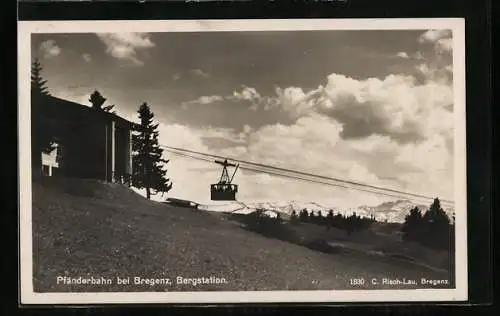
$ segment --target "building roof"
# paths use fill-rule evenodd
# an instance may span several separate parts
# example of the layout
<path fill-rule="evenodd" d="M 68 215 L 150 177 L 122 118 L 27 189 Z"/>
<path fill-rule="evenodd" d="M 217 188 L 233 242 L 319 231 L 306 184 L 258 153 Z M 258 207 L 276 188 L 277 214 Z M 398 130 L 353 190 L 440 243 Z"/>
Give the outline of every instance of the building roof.
<path fill-rule="evenodd" d="M 126 127 L 130 129 L 137 129 L 138 124 L 130 121 L 117 115 L 117 114 L 104 111 L 100 111 L 85 105 L 63 99 L 53 96 L 44 96 L 44 104 L 54 111 L 58 112 L 62 110 L 68 112 L 73 112 L 73 114 L 81 113 L 83 115 L 87 115 L 98 116 L 106 120 L 114 121 L 120 125 Z"/>

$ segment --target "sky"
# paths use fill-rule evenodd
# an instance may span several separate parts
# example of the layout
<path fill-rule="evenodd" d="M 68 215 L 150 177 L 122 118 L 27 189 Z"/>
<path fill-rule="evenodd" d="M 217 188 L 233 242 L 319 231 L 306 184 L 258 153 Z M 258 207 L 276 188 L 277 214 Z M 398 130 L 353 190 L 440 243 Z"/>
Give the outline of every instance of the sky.
<path fill-rule="evenodd" d="M 48 88 L 53 95 L 88 105 L 89 95 L 96 89 L 104 95 L 119 115 L 137 122 L 137 109 L 141 103 L 148 102 L 159 125 L 161 144 L 281 167 L 453 200 L 453 132 L 452 35 L 450 30 L 412 30 L 235 32 L 64 34 L 36 34 L 32 36 L 32 56 L 40 59 Z M 344 207 L 354 207 L 362 204 L 375 205 L 393 198 L 276 177 L 239 169 L 234 180 L 241 186 L 237 198 L 242 201 L 296 201 L 328 203 Z M 218 165 L 166 152 L 168 174 L 174 185 L 168 196 L 204 203 L 209 201 L 209 185 L 218 181 L 221 170 Z"/>

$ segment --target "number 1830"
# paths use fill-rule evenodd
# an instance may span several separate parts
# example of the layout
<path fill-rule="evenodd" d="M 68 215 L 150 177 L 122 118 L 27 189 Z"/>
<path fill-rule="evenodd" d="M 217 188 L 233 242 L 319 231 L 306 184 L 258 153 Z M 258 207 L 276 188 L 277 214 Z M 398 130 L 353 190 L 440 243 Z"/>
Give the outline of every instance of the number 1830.
<path fill-rule="evenodd" d="M 361 286 L 365 284 L 365 279 L 363 278 L 353 278 L 349 279 L 349 284 L 353 286 Z"/>

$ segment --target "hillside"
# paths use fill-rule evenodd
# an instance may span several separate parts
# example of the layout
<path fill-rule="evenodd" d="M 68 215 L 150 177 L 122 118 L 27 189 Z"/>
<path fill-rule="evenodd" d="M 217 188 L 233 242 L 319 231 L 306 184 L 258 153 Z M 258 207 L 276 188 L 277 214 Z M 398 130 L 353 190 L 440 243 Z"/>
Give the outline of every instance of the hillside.
<path fill-rule="evenodd" d="M 364 250 L 346 247 L 337 253 L 329 254 L 312 250 L 305 247 L 266 237 L 242 229 L 239 223 L 229 220 L 222 214 L 175 207 L 147 200 L 126 187 L 97 181 L 46 178 L 33 183 L 33 218 L 34 289 L 39 292 L 74 291 L 105 291 L 252 290 L 344 289 L 349 288 L 349 279 L 355 277 L 376 277 L 449 279 L 447 271 L 431 269 L 389 257 L 375 256 Z M 114 282 L 109 285 L 77 285 L 57 284 L 58 276 L 71 278 L 86 277 L 117 279 L 126 277 L 157 278 L 172 278 L 175 282 L 171 285 L 119 285 Z M 191 277 L 217 277 L 226 279 L 225 284 L 197 285 L 175 285 L 176 276 Z"/>

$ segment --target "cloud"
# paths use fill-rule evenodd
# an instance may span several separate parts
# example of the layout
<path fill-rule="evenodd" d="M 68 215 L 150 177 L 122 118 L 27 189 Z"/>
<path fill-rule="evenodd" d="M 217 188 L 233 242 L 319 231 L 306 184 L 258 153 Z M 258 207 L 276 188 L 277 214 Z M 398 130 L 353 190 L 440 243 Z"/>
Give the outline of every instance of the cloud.
<path fill-rule="evenodd" d="M 436 48 L 439 53 L 448 53 L 452 51 L 453 47 L 453 43 L 452 38 L 442 38 L 436 42 Z"/>
<path fill-rule="evenodd" d="M 242 91 L 234 91 L 232 96 L 230 98 L 237 100 L 240 100 L 249 101 L 253 103 L 259 102 L 262 98 L 255 88 L 249 87 L 244 85 Z"/>
<path fill-rule="evenodd" d="M 138 51 L 154 47 L 155 45 L 152 41 L 149 33 L 100 33 L 96 35 L 106 46 L 106 53 L 115 58 L 129 60 L 137 65 L 141 65 L 144 63 L 137 58 Z"/>
<path fill-rule="evenodd" d="M 184 105 L 199 104 L 204 104 L 202 105 L 214 103 L 215 102 L 224 100 L 223 96 L 213 95 L 211 96 L 202 96 L 195 100 L 189 101 L 184 103 Z"/>
<path fill-rule="evenodd" d="M 435 48 L 438 53 L 451 53 L 453 47 L 452 34 L 451 30 L 448 30 L 429 30 L 422 34 L 420 36 L 418 40 L 421 43 L 428 43 L 433 44 Z"/>
<path fill-rule="evenodd" d="M 86 53 L 84 53 L 83 55 L 82 53 L 82 58 L 83 58 L 85 62 L 89 63 L 92 62 L 92 56 L 90 54 Z"/>
<path fill-rule="evenodd" d="M 177 73 L 172 76 L 172 77 L 174 81 L 176 81 L 180 79 L 181 77 L 182 76 L 178 73 Z"/>
<path fill-rule="evenodd" d="M 319 88 L 305 93 L 302 88 L 298 87 L 288 87 L 283 89 L 279 87 L 275 87 L 277 97 L 274 106 L 280 106 L 282 110 L 289 113 L 294 119 L 307 114 L 314 110 L 315 102 L 313 98 L 324 89 L 321 85 Z"/>
<path fill-rule="evenodd" d="M 336 127 L 331 125 L 331 119 L 318 117 L 303 118 L 294 126 L 273 125 L 257 129 L 245 128 L 246 139 L 228 129 L 198 129 L 176 124 L 160 124 L 160 143 L 202 152 L 214 152 L 219 155 L 274 165 L 282 167 L 304 170 L 304 160 L 311 161 L 306 165 L 314 166 L 310 171 L 324 173 L 326 167 L 327 173 L 332 173 L 331 167 L 335 166 L 334 171 L 341 169 L 343 174 L 353 176 L 358 180 L 372 180 L 377 177 L 353 161 L 341 160 L 334 160 L 326 155 L 320 153 L 335 145 L 335 141 L 326 137 L 325 131 L 339 134 Z M 334 201 L 340 204 L 358 204 L 360 198 L 354 199 L 356 193 L 316 184 L 240 169 L 234 179 L 241 187 L 238 199 L 245 202 L 264 201 L 282 201 L 293 200 L 318 201 L 323 200 Z M 164 153 L 170 159 L 169 176 L 174 183 L 174 188 L 169 194 L 174 197 L 190 199 L 203 203 L 209 203 L 209 185 L 218 181 L 221 172 L 220 167 L 210 161 L 201 161 L 166 152 Z M 210 136 L 228 140 L 238 140 L 237 145 L 233 144 L 224 148 L 216 148 L 207 145 L 206 138 Z M 368 197 L 360 200 L 369 203 L 374 197 Z M 378 204 L 379 199 L 375 198 Z"/>
<path fill-rule="evenodd" d="M 222 96 L 215 95 L 209 96 L 202 96 L 195 100 L 188 101 L 183 103 L 183 108 L 186 109 L 188 105 L 195 104 L 210 104 L 225 100 L 235 102 L 243 102 L 248 103 L 252 106 L 249 107 L 250 110 L 257 110 L 259 104 L 264 101 L 263 97 L 259 94 L 255 88 L 250 87 L 246 86 L 242 86 L 242 91 L 233 91 L 232 95 Z"/>
<path fill-rule="evenodd" d="M 442 29 L 438 30 L 434 29 L 433 30 L 429 30 L 423 33 L 419 38 L 419 42 L 422 43 L 428 42 L 433 43 L 435 43 L 441 39 L 445 38 L 449 38 L 453 35 L 452 34 L 451 30 L 446 29 Z"/>
<path fill-rule="evenodd" d="M 436 134 L 432 137 L 419 143 L 398 144 L 388 137 L 372 136 L 361 139 L 346 139 L 341 136 L 343 128 L 341 124 L 331 117 L 316 113 L 301 117 L 293 125 L 272 124 L 257 128 L 245 127 L 243 133 L 237 133 L 229 128 L 197 128 L 176 124 L 160 124 L 160 143 L 172 146 L 270 165 L 327 176 L 337 177 L 370 184 L 448 198 L 453 197 L 453 173 L 452 154 L 447 150 L 446 137 L 441 134 Z M 244 202 L 267 201 L 293 201 L 334 203 L 340 207 L 353 207 L 362 204 L 375 205 L 393 198 L 362 192 L 259 173 L 240 169 L 234 179 L 240 186 L 238 199 Z M 203 203 L 209 203 L 209 184 L 217 182 L 221 169 L 210 161 L 201 161 L 169 153 L 165 153 L 171 161 L 169 168 L 169 174 L 175 185 L 169 196 L 194 200 Z M 215 147 L 214 139 L 219 139 L 219 143 Z"/>
<path fill-rule="evenodd" d="M 451 64 L 445 63 L 440 64 L 438 63 L 433 63 L 423 62 L 415 66 L 417 73 L 416 74 L 420 76 L 420 80 L 424 83 L 437 83 L 442 85 L 447 86 L 451 89 L 453 77 L 453 68 Z"/>
<path fill-rule="evenodd" d="M 338 135 L 345 140 L 360 140 L 375 135 L 384 137 L 401 144 L 422 142 L 436 133 L 447 135 L 452 132 L 453 89 L 449 67 L 436 68 L 433 64 L 422 63 L 415 67 L 423 80 L 410 75 L 390 75 L 383 78 L 375 78 L 357 79 L 334 73 L 328 76 L 326 86 L 320 85 L 314 89 L 306 91 L 300 87 L 276 87 L 274 96 L 263 96 L 254 88 L 243 86 L 242 91 L 234 91 L 230 96 L 204 96 L 184 104 L 184 110 L 190 104 L 216 104 L 221 105 L 220 101 L 225 101 L 224 106 L 231 107 L 232 102 L 244 102 L 250 110 L 272 111 L 275 121 L 290 125 L 305 117 L 318 114 L 332 119 L 342 127 Z M 268 116 L 271 112 L 261 114 Z M 265 124 L 273 123 L 269 121 Z"/>
<path fill-rule="evenodd" d="M 209 78 L 210 76 L 209 74 L 200 69 L 192 69 L 190 72 L 196 76 L 204 78 Z"/>
<path fill-rule="evenodd" d="M 360 80 L 337 74 L 332 74 L 328 76 L 326 87 L 321 86 L 308 92 L 304 92 L 301 88 L 291 87 L 284 89 L 276 89 L 281 108 L 295 119 L 315 113 L 319 113 L 331 117 L 343 126 L 339 136 L 348 139 L 361 139 L 373 135 L 387 136 L 396 141 L 402 143 L 422 141 L 434 133 L 434 130 L 429 130 L 429 121 L 437 109 L 448 107 L 453 101 L 452 86 L 444 83 L 430 81 L 420 86 L 412 76 L 390 75 L 383 79 L 371 78 Z"/>
<path fill-rule="evenodd" d="M 162 125 L 161 142 L 203 152 L 318 174 L 449 199 L 453 198 L 453 155 L 454 129 L 452 67 L 449 63 L 447 41 L 451 43 L 450 32 L 425 32 L 419 40 L 433 45 L 413 53 L 400 54 L 400 58 L 412 57 L 415 68 L 410 74 L 395 74 L 384 77 L 358 78 L 332 72 L 326 79 L 326 83 L 307 89 L 301 86 L 275 87 L 275 94 L 267 96 L 247 85 L 225 96 L 205 96 L 194 100 L 201 104 L 219 104 L 223 101 L 241 102 L 261 111 L 255 114 L 267 117 L 276 112 L 289 119 L 243 126 L 231 128 L 197 127 L 182 125 Z M 308 202 L 334 203 L 340 207 L 353 207 L 361 204 L 376 205 L 393 198 L 253 172 L 244 169 L 238 171 L 235 180 L 241 186 L 237 197 L 244 202 L 298 200 Z M 217 181 L 221 170 L 210 161 L 205 162 L 169 154 L 171 159 L 170 174 L 174 184 L 171 196 L 209 203 L 209 185 Z M 245 124 L 252 121 L 246 118 Z"/>
<path fill-rule="evenodd" d="M 406 52 L 398 52 L 397 55 L 397 57 L 404 58 L 406 59 L 410 57 L 409 56 Z"/>
<path fill-rule="evenodd" d="M 49 58 L 54 57 L 60 55 L 61 51 L 61 49 L 56 43 L 54 40 L 46 40 L 40 44 L 40 49 L 44 55 L 45 58 Z"/>

